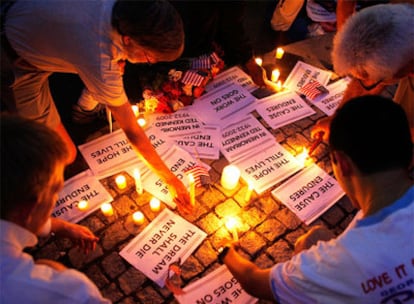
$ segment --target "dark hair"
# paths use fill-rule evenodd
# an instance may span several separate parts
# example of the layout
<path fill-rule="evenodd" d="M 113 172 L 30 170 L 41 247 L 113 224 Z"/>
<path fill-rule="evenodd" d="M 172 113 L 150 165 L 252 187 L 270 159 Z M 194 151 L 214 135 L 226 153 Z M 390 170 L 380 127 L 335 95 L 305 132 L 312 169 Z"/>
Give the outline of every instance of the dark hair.
<path fill-rule="evenodd" d="M 407 168 L 412 160 L 413 146 L 411 139 L 410 130 L 406 114 L 400 105 L 389 99 L 379 96 L 368 95 L 355 98 L 344 104 L 337 112 L 332 121 L 330 128 L 329 144 L 332 150 L 337 150 L 342 151 L 348 155 L 363 174 L 369 174 L 391 169 L 400 168 Z"/>
<path fill-rule="evenodd" d="M 59 135 L 45 125 L 37 122 L 13 115 L 3 114 L 0 117 L 0 125 L 1 165 L 0 170 L 1 174 L 0 181 L 1 185 L 0 192 L 1 219 L 7 217 L 9 211 L 19 207 L 20 205 L 28 203 L 35 203 L 41 198 L 53 175 L 58 164 L 66 164 L 69 157 L 68 151 L 63 141 Z"/>
<path fill-rule="evenodd" d="M 112 25 L 122 36 L 129 36 L 142 46 L 155 51 L 162 52 L 162 53 L 180 50 L 184 42 L 184 35 L 183 24 L 180 16 L 173 6 L 167 0 L 117 0 L 112 11 Z"/>

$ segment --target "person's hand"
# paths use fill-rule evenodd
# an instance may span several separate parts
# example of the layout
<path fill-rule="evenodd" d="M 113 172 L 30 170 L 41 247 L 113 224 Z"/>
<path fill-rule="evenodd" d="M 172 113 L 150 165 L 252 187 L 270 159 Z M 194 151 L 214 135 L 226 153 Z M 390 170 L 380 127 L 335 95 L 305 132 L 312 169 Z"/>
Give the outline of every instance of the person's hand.
<path fill-rule="evenodd" d="M 59 219 L 53 218 L 52 221 L 52 229 L 58 237 L 64 237 L 68 238 L 73 242 L 74 246 L 78 247 L 83 250 L 86 254 L 96 249 L 96 244 L 100 239 L 94 235 L 92 231 L 87 227 L 65 221 Z"/>
<path fill-rule="evenodd" d="M 330 124 L 332 119 L 330 117 L 326 117 L 317 121 L 317 123 L 312 127 L 311 132 L 311 138 L 317 138 L 318 134 L 322 134 L 319 132 L 323 132 L 323 139 L 325 142 L 328 141 L 330 128 Z"/>
<path fill-rule="evenodd" d="M 182 181 L 176 177 L 171 180 L 168 182 L 169 191 L 174 199 L 174 202 L 177 206 L 180 212 L 187 214 L 191 213 L 193 209 L 191 202 L 189 193 L 187 189 L 182 182 Z"/>
<path fill-rule="evenodd" d="M 245 63 L 244 68 L 246 72 L 252 79 L 255 84 L 262 88 L 265 88 L 273 92 L 277 92 L 276 85 L 272 82 L 267 79 L 266 72 L 264 69 L 255 62 L 254 58 L 251 58 L 250 60 Z"/>

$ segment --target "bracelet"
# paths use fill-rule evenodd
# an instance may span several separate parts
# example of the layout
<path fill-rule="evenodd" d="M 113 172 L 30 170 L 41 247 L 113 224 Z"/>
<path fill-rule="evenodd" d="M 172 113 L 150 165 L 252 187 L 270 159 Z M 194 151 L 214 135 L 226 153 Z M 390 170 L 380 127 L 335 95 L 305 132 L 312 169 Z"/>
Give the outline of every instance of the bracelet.
<path fill-rule="evenodd" d="M 219 264 L 223 265 L 224 263 L 224 261 L 223 261 L 228 252 L 230 248 L 229 246 L 227 246 L 219 248 L 218 253 L 218 260 Z"/>

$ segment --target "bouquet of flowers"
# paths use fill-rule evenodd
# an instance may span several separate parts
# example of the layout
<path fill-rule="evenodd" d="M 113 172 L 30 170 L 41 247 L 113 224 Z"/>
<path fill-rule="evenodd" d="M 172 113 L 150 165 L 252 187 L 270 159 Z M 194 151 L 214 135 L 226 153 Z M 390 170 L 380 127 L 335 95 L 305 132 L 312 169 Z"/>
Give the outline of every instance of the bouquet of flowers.
<path fill-rule="evenodd" d="M 145 112 L 150 113 L 172 113 L 185 106 L 193 103 L 194 99 L 202 95 L 204 91 L 206 84 L 214 78 L 224 67 L 224 62 L 214 51 L 210 54 L 206 54 L 195 58 L 185 59 L 185 62 L 181 66 L 169 69 L 168 75 L 158 75 L 151 87 L 147 87 L 143 91 L 144 104 Z"/>

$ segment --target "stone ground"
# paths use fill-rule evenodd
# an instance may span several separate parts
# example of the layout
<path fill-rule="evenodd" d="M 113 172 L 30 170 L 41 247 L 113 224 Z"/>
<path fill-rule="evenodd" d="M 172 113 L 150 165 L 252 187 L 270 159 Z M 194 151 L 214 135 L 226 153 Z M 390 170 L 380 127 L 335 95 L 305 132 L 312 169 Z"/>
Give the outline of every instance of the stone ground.
<path fill-rule="evenodd" d="M 356 211 L 345 196 L 310 226 L 304 224 L 279 201 L 271 196 L 270 190 L 259 196 L 254 194 L 249 202 L 243 201 L 247 186 L 242 181 L 236 190 L 230 192 L 223 189 L 220 184 L 220 178 L 223 167 L 229 163 L 222 157 L 218 160 L 203 160 L 212 167 L 210 173 L 214 184 L 210 189 L 198 188 L 196 194 L 197 204 L 193 215 L 181 215 L 207 233 L 207 237 L 197 249 L 182 265 L 182 287 L 203 277 L 219 266 L 216 252 L 222 240 L 231 236 L 221 221 L 228 215 L 238 215 L 243 224 L 240 230 L 240 242 L 243 255 L 247 257 L 261 267 L 270 267 L 276 263 L 288 260 L 293 254 L 294 243 L 298 237 L 315 225 L 323 225 L 339 235 L 351 220 Z M 83 272 L 98 286 L 104 296 L 116 303 L 178 303 L 167 288 L 161 288 L 119 256 L 119 252 L 125 246 L 151 222 L 158 215 L 149 209 L 148 203 L 151 196 L 145 192 L 139 197 L 135 191 L 134 180 L 129 176 L 127 189 L 119 190 L 116 186 L 112 176 L 101 181 L 113 197 L 114 216 L 107 218 L 98 210 L 79 223 L 91 229 L 100 239 L 96 251 L 86 255 L 71 247 L 70 241 L 53 239 L 45 240 L 31 252 L 38 258 L 47 258 L 54 259 Z M 310 130 L 317 120 L 326 115 L 314 107 L 316 114 L 276 130 L 270 130 L 278 142 L 294 155 L 298 154 L 302 148 L 311 145 Z M 312 40 L 286 46 L 286 61 L 301 58 L 309 63 L 325 67 L 329 64 L 330 38 L 322 37 Z M 100 122 L 89 126 L 76 126 L 68 124 L 68 128 L 76 143 L 80 144 L 107 133 L 109 128 Z M 61 93 L 60 100 L 75 100 L 82 84 L 74 76 L 66 75 L 64 81 L 65 93 Z M 328 173 L 332 174 L 326 144 L 320 144 L 312 159 Z M 67 169 L 66 176 L 68 177 L 88 168 L 80 155 L 75 164 Z M 131 224 L 131 214 L 136 210 L 144 211 L 146 219 L 145 224 L 138 226 Z M 270 53 L 265 55 L 265 66 L 270 67 L 275 61 Z M 264 0 L 260 8 L 264 14 L 269 14 L 268 7 L 271 3 Z M 256 18 L 247 21 L 259 27 L 263 21 Z M 51 79 L 52 86 L 62 80 L 57 77 Z M 261 51 L 270 51 L 275 45 L 270 48 L 264 47 Z M 268 33 L 270 41 L 275 37 Z M 62 114 L 63 122 L 67 118 Z M 264 300 L 258 303 L 269 303 Z M 58 89 L 54 94 L 59 95 Z"/>

